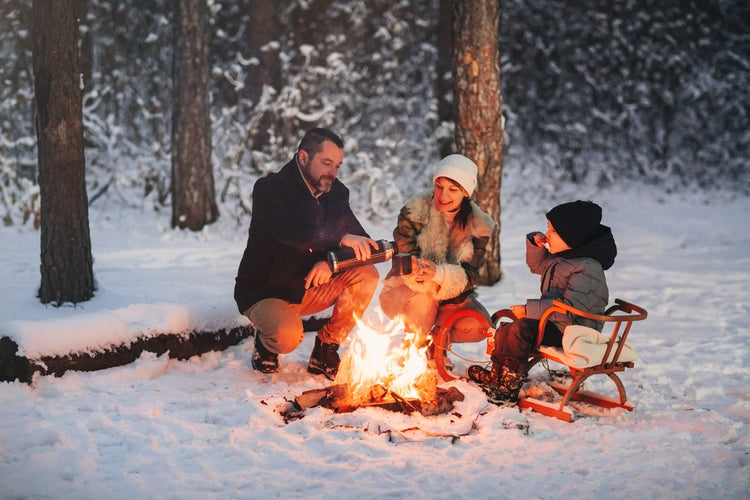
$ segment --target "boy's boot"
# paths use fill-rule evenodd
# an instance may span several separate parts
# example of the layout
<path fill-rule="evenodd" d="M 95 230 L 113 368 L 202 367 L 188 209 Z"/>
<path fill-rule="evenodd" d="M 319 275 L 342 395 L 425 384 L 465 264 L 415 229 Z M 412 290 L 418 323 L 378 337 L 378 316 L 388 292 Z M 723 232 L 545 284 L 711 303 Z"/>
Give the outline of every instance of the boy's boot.
<path fill-rule="evenodd" d="M 479 365 L 472 365 L 467 369 L 467 374 L 470 379 L 482 386 L 498 385 L 501 369 L 499 365 L 493 362 L 490 370 L 487 369 Z"/>
<path fill-rule="evenodd" d="M 340 362 L 340 358 L 338 352 L 339 344 L 327 343 L 322 342 L 316 335 L 314 348 L 311 354 L 307 370 L 313 374 L 324 374 L 329 380 L 334 380 L 338 370 Z"/>
<path fill-rule="evenodd" d="M 507 366 L 503 366 L 499 375 L 499 379 L 497 385 L 489 385 L 485 390 L 488 399 L 491 403 L 499 405 L 510 404 L 514 404 L 518 402 L 520 390 L 525 380 L 524 374 L 513 370 Z"/>
<path fill-rule="evenodd" d="M 263 373 L 272 373 L 277 372 L 279 367 L 278 354 L 269 351 L 262 343 L 260 339 L 260 332 L 255 328 L 254 337 L 254 352 L 252 358 L 252 365 L 254 369 Z"/>

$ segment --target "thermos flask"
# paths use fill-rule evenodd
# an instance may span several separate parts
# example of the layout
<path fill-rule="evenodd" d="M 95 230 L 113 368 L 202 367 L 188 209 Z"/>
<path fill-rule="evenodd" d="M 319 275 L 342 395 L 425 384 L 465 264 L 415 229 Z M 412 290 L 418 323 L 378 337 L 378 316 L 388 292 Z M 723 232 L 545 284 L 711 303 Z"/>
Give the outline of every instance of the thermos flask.
<path fill-rule="evenodd" d="M 396 251 L 397 247 L 396 243 L 392 241 L 377 240 L 378 249 L 372 249 L 370 258 L 366 260 L 358 260 L 353 249 L 345 247 L 335 251 L 329 251 L 327 255 L 327 261 L 332 274 L 349 268 L 371 264 L 384 262 L 392 258 Z"/>

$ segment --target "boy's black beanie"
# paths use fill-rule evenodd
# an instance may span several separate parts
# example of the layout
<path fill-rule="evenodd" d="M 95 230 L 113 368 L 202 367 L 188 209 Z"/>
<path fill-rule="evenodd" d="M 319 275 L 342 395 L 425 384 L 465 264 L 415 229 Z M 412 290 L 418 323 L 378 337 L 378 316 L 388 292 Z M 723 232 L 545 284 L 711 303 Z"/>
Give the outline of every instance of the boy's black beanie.
<path fill-rule="evenodd" d="M 557 206 L 550 210 L 546 215 L 555 230 L 568 246 L 575 248 L 579 247 L 591 239 L 595 234 L 601 222 L 602 210 L 600 206 L 590 201 L 579 201 L 565 203 Z"/>

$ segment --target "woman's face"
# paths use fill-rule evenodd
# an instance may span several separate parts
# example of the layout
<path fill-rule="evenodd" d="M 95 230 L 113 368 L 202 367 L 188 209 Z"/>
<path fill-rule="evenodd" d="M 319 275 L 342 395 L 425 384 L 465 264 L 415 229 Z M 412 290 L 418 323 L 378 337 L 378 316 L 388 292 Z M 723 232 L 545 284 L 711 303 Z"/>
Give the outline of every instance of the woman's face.
<path fill-rule="evenodd" d="M 549 246 L 548 247 L 549 252 L 554 254 L 571 249 L 560 236 L 556 231 L 551 223 L 547 221 L 548 226 L 548 230 L 546 234 L 546 240 Z"/>
<path fill-rule="evenodd" d="M 437 209 L 443 213 L 454 212 L 458 210 L 464 197 L 468 195 L 464 189 L 453 181 L 445 177 L 438 177 L 434 183 L 434 198 Z"/>

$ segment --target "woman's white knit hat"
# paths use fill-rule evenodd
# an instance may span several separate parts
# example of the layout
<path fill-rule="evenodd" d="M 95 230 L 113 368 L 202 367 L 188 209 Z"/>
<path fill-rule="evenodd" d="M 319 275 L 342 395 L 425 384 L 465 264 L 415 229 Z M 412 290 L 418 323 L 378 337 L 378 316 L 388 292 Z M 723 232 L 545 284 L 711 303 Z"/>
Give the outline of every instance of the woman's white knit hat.
<path fill-rule="evenodd" d="M 461 154 L 451 154 L 441 160 L 435 173 L 433 178 L 433 182 L 439 177 L 446 177 L 456 182 L 467 191 L 469 196 L 471 196 L 477 184 L 477 179 L 478 169 L 476 165 L 473 161 Z"/>

